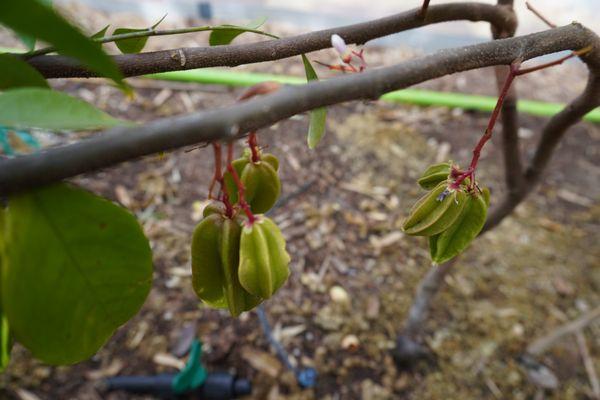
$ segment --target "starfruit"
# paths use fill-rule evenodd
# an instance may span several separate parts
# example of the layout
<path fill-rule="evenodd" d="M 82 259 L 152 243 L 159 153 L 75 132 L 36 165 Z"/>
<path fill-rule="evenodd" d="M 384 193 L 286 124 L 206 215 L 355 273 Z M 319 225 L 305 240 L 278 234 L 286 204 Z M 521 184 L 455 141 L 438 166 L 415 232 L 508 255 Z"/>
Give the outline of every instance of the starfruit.
<path fill-rule="evenodd" d="M 210 215 L 215 214 L 224 215 L 225 213 L 225 207 L 222 202 L 212 201 L 207 205 L 205 206 L 202 212 L 203 213 L 203 217 L 207 217 Z"/>
<path fill-rule="evenodd" d="M 244 196 L 253 213 L 264 213 L 271 209 L 279 197 L 281 190 L 281 184 L 277 172 L 279 165 L 278 159 L 273 154 L 261 154 L 259 162 L 253 162 L 250 154 L 246 152 L 243 157 L 233 161 L 232 165 L 244 186 L 245 190 Z M 237 187 L 233 178 L 229 172 L 224 174 L 225 186 L 230 200 L 235 204 L 238 200 L 238 194 Z"/>
<path fill-rule="evenodd" d="M 438 264 L 448 261 L 464 251 L 482 229 L 486 220 L 488 205 L 489 207 L 489 191 L 485 188 L 481 194 L 477 191 L 467 194 L 464 207 L 456 221 L 444 231 L 429 238 L 430 250 L 432 261 Z"/>
<path fill-rule="evenodd" d="M 240 254 L 239 279 L 242 286 L 250 293 L 265 299 L 270 298 L 285 282 L 289 274 L 289 267 L 290 257 L 285 248 L 285 241 L 281 232 L 274 222 L 262 215 L 258 215 L 257 220 L 250 224 L 245 224 L 242 230 L 240 245 Z"/>
<path fill-rule="evenodd" d="M 417 181 L 418 184 L 423 188 L 429 190 L 434 188 L 441 182 L 447 180 L 450 174 L 452 165 L 451 166 L 451 162 L 446 162 L 432 165 L 428 167 Z"/>
<path fill-rule="evenodd" d="M 238 276 L 241 227 L 241 220 L 238 216 L 230 219 L 217 212 L 214 207 L 207 211 L 208 215 L 196 226 L 192 241 L 192 279 L 193 287 L 198 297 L 212 307 L 228 308 L 232 316 L 236 316 L 257 306 L 262 300 L 246 291 L 240 284 Z"/>
<path fill-rule="evenodd" d="M 466 201 L 467 195 L 461 188 L 455 189 L 449 188 L 447 180 L 440 183 L 431 191 L 418 200 L 411 210 L 409 217 L 404 221 L 403 228 L 406 234 L 417 236 L 430 236 L 438 234 L 445 230 L 455 222 L 464 207 Z"/>

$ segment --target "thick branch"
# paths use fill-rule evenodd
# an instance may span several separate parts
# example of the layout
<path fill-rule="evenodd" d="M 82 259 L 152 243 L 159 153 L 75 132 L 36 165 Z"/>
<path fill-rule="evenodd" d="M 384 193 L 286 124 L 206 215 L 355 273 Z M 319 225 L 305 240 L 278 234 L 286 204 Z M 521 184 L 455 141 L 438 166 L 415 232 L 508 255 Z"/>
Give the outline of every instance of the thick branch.
<path fill-rule="evenodd" d="M 456 3 L 452 4 L 436 5 L 429 7 L 425 18 L 421 17 L 419 8 L 384 18 L 356 24 L 304 34 L 288 38 L 260 42 L 247 45 L 236 45 L 174 49 L 161 51 L 113 56 L 116 62 L 125 77 L 161 72 L 220 66 L 235 66 L 245 64 L 277 60 L 331 47 L 331 35 L 335 33 L 343 37 L 347 43 L 362 44 L 373 39 L 422 26 L 440 22 L 463 20 L 476 21 L 487 21 L 501 29 L 508 29 L 515 24 L 514 14 L 505 8 L 487 4 L 475 3 Z M 29 63 L 36 68 L 47 78 L 88 77 L 95 75 L 70 57 L 45 55 L 28 59 Z"/>
<path fill-rule="evenodd" d="M 235 139 L 247 132 L 259 129 L 296 114 L 320 107 L 358 99 L 376 99 L 384 93 L 403 88 L 428 80 L 457 72 L 484 67 L 511 63 L 516 58 L 529 59 L 545 54 L 570 49 L 579 49 L 595 43 L 594 54 L 586 57 L 598 70 L 600 54 L 600 39 L 591 31 L 575 23 L 567 26 L 521 37 L 502 40 L 454 49 L 443 50 L 420 59 L 412 60 L 390 67 L 373 70 L 360 74 L 342 76 L 325 81 L 314 82 L 298 87 L 286 87 L 278 92 L 223 109 L 184 116 L 162 119 L 135 128 L 118 128 L 77 143 L 7 160 L 0 162 L 0 195 L 78 175 L 150 154 L 208 141 Z M 562 127 L 573 118 L 560 117 L 561 113 L 558 117 L 558 126 Z"/>

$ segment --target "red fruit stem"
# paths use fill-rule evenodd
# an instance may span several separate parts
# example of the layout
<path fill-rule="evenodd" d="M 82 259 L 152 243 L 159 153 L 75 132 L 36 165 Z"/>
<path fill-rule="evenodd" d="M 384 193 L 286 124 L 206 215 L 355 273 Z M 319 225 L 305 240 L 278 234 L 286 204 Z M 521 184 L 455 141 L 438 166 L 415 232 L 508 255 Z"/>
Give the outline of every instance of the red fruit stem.
<path fill-rule="evenodd" d="M 229 142 L 228 144 L 227 161 L 226 159 L 227 165 L 231 164 L 233 160 L 234 148 L 234 144 L 233 142 Z"/>
<path fill-rule="evenodd" d="M 469 167 L 466 171 L 462 171 L 450 186 L 453 189 L 458 189 L 460 185 L 466 178 L 470 178 L 470 183 L 469 190 L 471 190 L 476 186 L 475 177 L 475 173 L 483 147 L 492 138 L 492 132 L 502 107 L 504 101 L 510 89 L 511 84 L 516 77 L 529 73 L 553 66 L 558 65 L 571 58 L 585 54 L 591 50 L 591 45 L 578 51 L 574 51 L 570 54 L 553 61 L 528 68 L 520 69 L 520 59 L 511 64 L 509 73 L 502 87 L 495 107 L 493 111 L 483 136 L 480 139 L 473 151 L 473 156 Z"/>
<path fill-rule="evenodd" d="M 225 213 L 226 217 L 230 219 L 233 217 L 234 213 L 234 209 L 229 199 L 229 197 L 225 190 L 223 193 L 221 199 L 225 207 Z M 222 184 L 222 179 L 221 182 Z"/>
<path fill-rule="evenodd" d="M 214 155 L 214 172 L 213 177 L 209 186 L 208 197 L 209 199 L 213 199 L 213 192 L 216 182 L 220 182 L 222 178 L 222 174 L 221 167 L 222 169 L 221 150 L 221 144 L 217 142 L 212 143 Z"/>
<path fill-rule="evenodd" d="M 245 188 L 238 175 L 230 162 L 227 167 L 228 172 L 231 174 L 237 187 L 238 193 L 238 203 L 240 207 L 245 213 L 247 215 L 249 224 L 252 225 L 256 219 L 244 197 Z"/>
<path fill-rule="evenodd" d="M 248 144 L 252 154 L 251 159 L 253 163 L 256 163 L 260 161 L 260 154 L 258 146 L 257 137 L 256 132 L 254 131 L 249 134 L 248 140 Z"/>
<path fill-rule="evenodd" d="M 233 218 L 234 210 L 232 205 L 225 190 L 223 190 L 224 185 L 222 171 L 222 147 L 220 143 L 214 142 L 213 144 L 212 142 L 214 154 L 215 163 L 214 161 L 215 171 L 211 183 L 209 187 L 208 199 L 214 199 L 213 192 L 215 184 L 218 182 L 220 186 L 219 194 L 216 198 L 224 204 L 225 208 L 225 214 L 227 218 Z"/>

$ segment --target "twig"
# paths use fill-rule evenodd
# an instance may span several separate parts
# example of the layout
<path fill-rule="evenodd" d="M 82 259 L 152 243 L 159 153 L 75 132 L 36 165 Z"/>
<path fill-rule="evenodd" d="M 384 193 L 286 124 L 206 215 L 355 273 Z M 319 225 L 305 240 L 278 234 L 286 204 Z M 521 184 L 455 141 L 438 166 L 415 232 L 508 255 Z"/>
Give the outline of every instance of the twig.
<path fill-rule="evenodd" d="M 588 377 L 592 390 L 595 399 L 600 400 L 600 384 L 595 370 L 594 363 L 591 357 L 586 341 L 585 337 L 581 330 L 578 330 L 574 333 L 577 339 L 578 345 Z"/>
<path fill-rule="evenodd" d="M 566 335 L 574 333 L 581 330 L 598 318 L 600 318 L 600 305 L 575 320 L 569 322 L 560 326 L 547 335 L 537 339 L 527 347 L 527 353 L 533 356 L 538 356 L 542 354 L 557 341 L 564 337 Z"/>
<path fill-rule="evenodd" d="M 516 25 L 515 15 L 505 8 L 483 3 L 453 3 L 432 6 L 428 8 L 426 21 L 419 17 L 420 8 L 383 18 L 361 23 L 328 29 L 277 40 L 260 42 L 244 45 L 236 45 L 174 49 L 136 54 L 116 55 L 114 59 L 124 76 L 128 77 L 160 72 L 220 66 L 232 66 L 282 59 L 331 47 L 331 35 L 337 34 L 343 37 L 347 43 L 363 44 L 370 40 L 403 31 L 435 23 L 458 20 L 475 21 L 487 21 L 499 28 L 505 28 Z M 64 56 L 45 55 L 29 59 L 28 62 L 37 69 L 47 78 L 90 77 L 95 75 L 74 59 Z M 178 58 L 180 51 L 185 55 L 186 63 L 182 66 Z"/>
<path fill-rule="evenodd" d="M 534 14 L 547 25 L 549 26 L 547 27 L 553 28 L 557 27 L 557 25 L 553 23 L 548 19 L 542 15 L 539 11 L 532 6 L 530 2 L 526 1 L 526 6 L 528 10 L 529 10 Z"/>
<path fill-rule="evenodd" d="M 426 17 L 428 8 L 429 6 L 430 0 L 423 0 L 423 2 L 420 13 L 420 17 L 424 19 Z"/>
<path fill-rule="evenodd" d="M 231 27 L 223 26 L 202 26 L 198 27 L 182 28 L 166 30 L 158 30 L 150 28 L 146 30 L 113 35 L 96 38 L 92 38 L 93 41 L 99 43 L 107 43 L 122 40 L 147 37 L 172 35 L 208 31 L 231 30 Z M 51 53 L 56 51 L 55 47 L 51 46 L 23 54 L 18 55 L 25 58 L 30 58 Z M 243 28 L 245 32 L 253 33 L 270 37 L 275 39 L 279 39 L 278 36 L 260 30 L 247 28 Z"/>

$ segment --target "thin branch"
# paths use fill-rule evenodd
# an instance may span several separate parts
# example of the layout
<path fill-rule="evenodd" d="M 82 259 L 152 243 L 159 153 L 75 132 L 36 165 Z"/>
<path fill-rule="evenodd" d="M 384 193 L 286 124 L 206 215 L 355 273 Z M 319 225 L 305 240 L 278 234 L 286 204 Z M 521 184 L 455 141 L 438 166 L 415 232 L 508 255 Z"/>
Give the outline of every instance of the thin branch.
<path fill-rule="evenodd" d="M 199 27 L 182 28 L 166 30 L 158 30 L 150 28 L 140 31 L 113 35 L 96 38 L 92 38 L 93 41 L 99 43 L 104 43 L 115 42 L 121 40 L 157 36 L 163 36 L 208 31 L 231 30 L 233 27 L 221 26 L 203 26 Z M 27 53 L 17 55 L 27 58 L 31 58 L 57 51 L 55 47 L 47 47 Z M 244 31 L 270 37 L 275 39 L 279 39 L 279 37 L 275 35 L 256 29 L 241 27 Z"/>
<path fill-rule="evenodd" d="M 371 70 L 360 74 L 347 75 L 294 87 L 285 87 L 275 93 L 222 109 L 162 119 L 132 128 L 117 128 L 77 143 L 11 159 L 0 161 L 0 195 L 52 182 L 99 169 L 146 155 L 215 140 L 230 140 L 292 116 L 312 109 L 357 99 L 376 99 L 385 93 L 456 72 L 496 65 L 507 64 L 518 58 L 527 59 L 563 50 L 581 48 L 596 42 L 595 49 L 600 49 L 600 38 L 580 24 L 573 23 L 567 26 L 525 36 L 494 41 L 460 48 L 443 50 L 419 59 L 410 60 L 395 66 Z M 600 51 L 593 50 L 585 59 L 600 71 Z M 569 125 L 579 119 L 582 115 L 579 111 L 575 118 L 568 117 Z"/>
<path fill-rule="evenodd" d="M 600 318 L 600 305 L 572 321 L 565 323 L 546 335 L 533 341 L 527 348 L 527 353 L 533 356 L 541 356 L 546 350 L 552 346 L 559 340 L 568 334 L 572 334 L 583 329 L 591 323 Z"/>
<path fill-rule="evenodd" d="M 574 57 L 584 55 L 592 50 L 592 46 L 590 45 L 584 48 L 579 50 L 573 51 L 568 55 L 562 57 L 556 60 L 541 64 L 532 67 L 526 68 L 522 68 L 515 72 L 515 76 L 519 76 L 533 72 L 553 66 L 560 65 L 565 61 Z"/>
<path fill-rule="evenodd" d="M 328 29 L 277 40 L 260 42 L 247 45 L 236 45 L 174 49 L 136 54 L 117 55 L 113 58 L 125 77 L 161 72 L 220 66 L 233 66 L 282 59 L 331 47 L 331 35 L 338 34 L 348 43 L 363 44 L 370 40 L 427 25 L 441 22 L 465 20 L 470 21 L 487 21 L 500 29 L 516 25 L 515 15 L 505 8 L 483 3 L 454 3 L 429 6 L 426 19 L 420 18 L 420 8 L 383 18 L 361 23 Z M 90 77 L 95 75 L 75 60 L 69 57 L 52 55 L 45 55 L 28 59 L 29 63 L 36 68 L 47 78 Z M 182 64 L 183 56 L 186 61 Z"/>
<path fill-rule="evenodd" d="M 553 23 L 548 19 L 544 16 L 527 1 L 525 2 L 527 9 L 531 11 L 534 14 L 549 27 L 551 28 L 555 28 L 558 26 L 557 25 Z"/>
<path fill-rule="evenodd" d="M 589 349 L 587 345 L 585 337 L 581 330 L 577 330 L 575 334 L 580 352 L 590 383 L 595 400 L 600 400 L 600 383 L 597 374 L 595 370 L 594 362 L 590 354 Z"/>
<path fill-rule="evenodd" d="M 423 3 L 421 8 L 420 15 L 421 18 L 425 18 L 426 17 L 430 1 L 431 0 L 423 0 Z"/>

